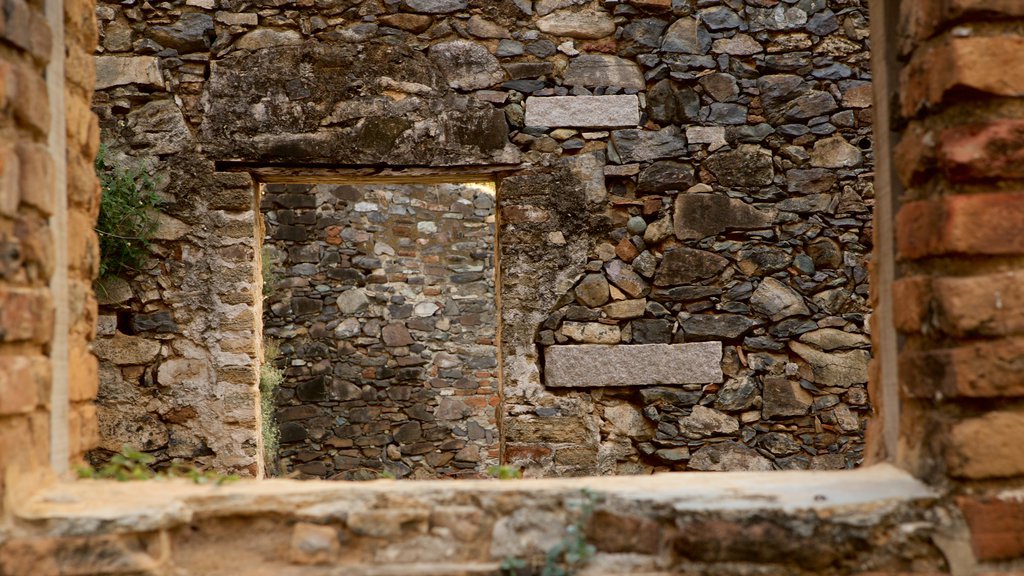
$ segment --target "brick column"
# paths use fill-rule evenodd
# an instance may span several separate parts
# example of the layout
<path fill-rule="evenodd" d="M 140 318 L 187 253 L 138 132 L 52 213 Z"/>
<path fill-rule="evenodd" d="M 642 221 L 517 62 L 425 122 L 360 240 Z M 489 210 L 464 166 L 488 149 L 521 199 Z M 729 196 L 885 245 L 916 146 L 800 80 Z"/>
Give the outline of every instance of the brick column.
<path fill-rule="evenodd" d="M 902 399 L 901 445 L 904 464 L 930 483 L 953 488 L 971 528 L 975 555 L 983 561 L 1024 557 L 1024 518 L 1019 501 L 1005 490 L 1024 478 L 1024 304 L 1024 97 L 1024 39 L 1019 32 L 1024 3 L 972 0 L 903 0 L 900 7 L 899 96 L 891 120 L 901 136 L 892 156 L 901 188 L 895 222 L 896 280 L 893 286 L 894 322 L 901 339 L 898 360 Z"/>

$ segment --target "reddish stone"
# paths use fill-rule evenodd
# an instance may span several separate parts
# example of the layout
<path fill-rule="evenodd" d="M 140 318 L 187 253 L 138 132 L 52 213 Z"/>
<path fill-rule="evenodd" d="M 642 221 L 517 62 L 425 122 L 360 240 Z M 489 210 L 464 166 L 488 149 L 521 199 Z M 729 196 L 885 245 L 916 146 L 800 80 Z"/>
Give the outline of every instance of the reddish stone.
<path fill-rule="evenodd" d="M 325 242 L 331 245 L 340 245 L 342 242 L 341 234 L 342 230 L 342 226 L 330 226 L 324 229 L 325 235 Z"/>
<path fill-rule="evenodd" d="M 995 122 L 962 126 L 946 130 L 941 134 L 938 157 L 940 165 L 948 178 L 953 181 L 965 181 L 981 179 L 1015 179 L 1024 178 L 1024 120 L 1000 120 Z"/>
<path fill-rule="evenodd" d="M 897 251 L 901 259 L 912 259 L 951 254 L 1006 255 L 1024 253 L 1024 235 L 1020 234 L 1024 227 L 1024 193 L 988 193 L 980 194 L 949 196 L 941 199 L 910 202 L 901 207 L 896 219 Z"/>
<path fill-rule="evenodd" d="M 1013 500 L 1004 500 L 988 497 L 962 496 L 957 498 L 957 502 L 971 531 L 971 543 L 977 558 L 982 561 L 1008 560 L 1024 556 L 1024 502 Z"/>

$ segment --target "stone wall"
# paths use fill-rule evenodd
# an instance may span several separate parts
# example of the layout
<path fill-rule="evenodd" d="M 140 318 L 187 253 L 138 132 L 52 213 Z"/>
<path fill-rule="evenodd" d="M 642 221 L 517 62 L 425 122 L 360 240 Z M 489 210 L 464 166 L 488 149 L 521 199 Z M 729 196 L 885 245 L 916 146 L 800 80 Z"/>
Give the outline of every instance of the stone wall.
<path fill-rule="evenodd" d="M 121 287 L 105 318 L 110 346 L 103 348 L 105 449 L 141 436 L 148 451 L 233 469 L 259 465 L 252 428 L 259 302 L 243 285 L 255 276 L 253 192 L 243 170 L 346 168 L 358 177 L 375 173 L 365 166 L 416 167 L 420 174 L 477 166 L 497 180 L 502 409 L 499 416 L 503 461 L 537 474 L 643 473 L 668 469 L 853 467 L 860 461 L 867 415 L 867 256 L 871 248 L 872 165 L 866 7 L 856 0 L 761 2 L 410 1 L 231 5 L 197 0 L 183 5 L 101 5 L 100 93 L 95 102 L 111 147 L 149 165 L 162 182 L 167 215 L 151 268 Z M 615 386 L 571 379 L 553 382 L 545 364 L 563 351 L 584 366 L 599 361 L 610 344 L 620 345 L 628 371 L 642 374 L 653 351 L 670 350 L 661 368 L 679 377 Z M 721 365 L 695 380 L 693 363 Z M 147 350 L 146 357 L 116 358 L 124 348 Z"/>
<path fill-rule="evenodd" d="M 90 284 L 97 264 L 97 240 L 92 228 L 98 205 L 98 185 L 91 166 L 100 137 L 96 119 L 89 108 L 93 84 L 92 54 L 97 40 L 92 1 L 68 0 L 63 16 L 64 36 L 55 36 L 41 3 L 10 0 L 0 10 L 0 508 L 47 480 L 51 462 L 51 415 L 55 413 L 68 422 L 66 444 L 57 451 L 77 461 L 95 443 L 96 362 L 87 349 L 94 332 L 96 305 Z M 54 374 L 59 375 L 60 392 L 68 392 L 67 405 L 56 406 L 51 396 Z M 58 116 L 49 104 L 54 90 L 63 93 L 63 116 Z M 51 61 L 54 46 L 64 47 L 64 69 Z M 56 157 L 51 151 L 60 149 L 66 128 L 66 157 Z M 61 371 L 70 359 L 69 374 Z M 66 193 L 57 184 L 66 180 Z"/>
<path fill-rule="evenodd" d="M 495 266 L 494 186 L 487 184 L 362 185 L 266 185 L 262 199 L 266 225 L 262 265 L 269 270 L 264 309 L 265 344 L 280 350 L 276 362 L 284 372 L 285 380 L 276 396 L 282 448 L 280 472 L 314 477 L 373 478 L 386 473 L 398 478 L 477 475 L 498 462 Z"/>

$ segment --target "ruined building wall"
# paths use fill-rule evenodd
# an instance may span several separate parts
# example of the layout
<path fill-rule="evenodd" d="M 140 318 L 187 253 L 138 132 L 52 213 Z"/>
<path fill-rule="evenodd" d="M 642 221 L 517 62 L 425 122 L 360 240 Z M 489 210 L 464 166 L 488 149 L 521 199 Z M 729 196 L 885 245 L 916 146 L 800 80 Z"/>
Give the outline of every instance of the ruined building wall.
<path fill-rule="evenodd" d="M 67 422 L 66 456 L 79 462 L 85 451 L 93 447 L 97 437 L 94 399 L 96 395 L 96 363 L 88 348 L 94 334 L 96 307 L 91 285 L 98 259 L 96 234 L 92 230 L 98 208 L 99 192 L 92 164 L 99 140 L 98 122 L 89 108 L 94 81 L 92 54 L 98 39 L 91 0 L 70 0 L 64 4 L 62 37 L 50 25 L 61 17 L 47 19 L 42 2 L 9 1 L 0 12 L 0 508 L 38 487 L 51 475 L 51 386 L 61 364 L 70 361 L 70 371 L 55 384 L 68 393 L 67 412 L 57 411 Z M 52 155 L 53 130 L 67 131 L 66 157 Z M 59 68 L 50 68 L 53 47 L 64 48 L 66 77 L 61 77 Z M 50 105 L 51 89 L 63 92 L 63 117 L 56 116 Z M 55 277 L 67 278 L 67 291 L 51 288 Z M 57 189 L 58 171 L 67 179 L 66 193 Z M 56 322 L 57 309 L 66 312 L 67 325 Z M 67 357 L 57 358 L 58 338 Z M 67 248 L 66 261 L 58 260 L 57 251 Z"/>
<path fill-rule="evenodd" d="M 676 2 L 653 0 L 625 2 L 420 0 L 240 5 L 196 0 L 181 4 L 101 4 L 100 89 L 95 103 L 112 150 L 150 166 L 159 179 L 166 213 L 148 270 L 109 289 L 101 322 L 101 420 L 106 450 L 131 440 L 164 458 L 181 457 L 224 468 L 257 470 L 257 440 L 253 427 L 256 348 L 255 192 L 246 174 L 225 171 L 233 161 L 250 166 L 501 166 L 496 179 L 504 405 L 498 417 L 504 461 L 528 468 L 528 474 L 643 473 L 658 469 L 841 468 L 858 464 L 867 416 L 867 257 L 871 247 L 872 162 L 866 6 L 855 0 Z M 618 368 L 626 374 L 665 373 L 615 389 L 584 371 L 609 357 L 601 344 L 618 344 Z"/>

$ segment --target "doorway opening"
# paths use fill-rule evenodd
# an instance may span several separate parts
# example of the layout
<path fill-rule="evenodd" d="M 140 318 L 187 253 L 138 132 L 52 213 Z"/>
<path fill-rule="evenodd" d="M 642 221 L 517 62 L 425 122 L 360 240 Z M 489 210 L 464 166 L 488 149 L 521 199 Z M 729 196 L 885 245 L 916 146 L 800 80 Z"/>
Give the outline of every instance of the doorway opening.
<path fill-rule="evenodd" d="M 264 184 L 261 189 L 264 369 L 264 451 L 269 475 L 340 479 L 475 477 L 499 461 L 498 413 L 500 406 L 496 273 L 495 185 L 491 182 L 437 183 L 344 183 Z"/>

